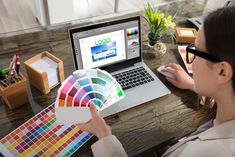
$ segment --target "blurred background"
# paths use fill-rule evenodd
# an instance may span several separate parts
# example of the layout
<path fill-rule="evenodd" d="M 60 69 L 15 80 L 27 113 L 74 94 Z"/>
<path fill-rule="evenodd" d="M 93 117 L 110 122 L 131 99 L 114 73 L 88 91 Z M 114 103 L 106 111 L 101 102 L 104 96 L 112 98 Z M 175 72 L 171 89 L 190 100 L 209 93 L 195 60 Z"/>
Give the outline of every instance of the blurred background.
<path fill-rule="evenodd" d="M 0 34 L 35 28 L 45 28 L 49 26 L 61 25 L 70 23 L 70 24 L 82 22 L 88 20 L 92 21 L 98 18 L 100 19 L 109 17 L 122 15 L 130 13 L 137 12 L 144 8 L 145 4 L 148 2 L 152 3 L 155 7 L 172 3 L 178 1 L 183 1 L 181 0 L 0 0 Z M 206 12 L 207 12 L 221 6 L 225 3 L 225 0 L 185 0 L 188 1 L 193 1 L 197 3 L 204 4 Z"/>

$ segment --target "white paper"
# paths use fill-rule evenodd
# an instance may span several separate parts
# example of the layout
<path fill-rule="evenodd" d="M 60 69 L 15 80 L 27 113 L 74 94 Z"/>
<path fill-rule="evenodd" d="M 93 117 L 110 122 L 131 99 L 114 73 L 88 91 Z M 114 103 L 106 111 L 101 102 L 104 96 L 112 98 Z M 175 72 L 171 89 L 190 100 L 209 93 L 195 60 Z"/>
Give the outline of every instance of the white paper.
<path fill-rule="evenodd" d="M 187 70 L 190 74 L 194 73 L 192 71 L 192 64 L 187 64 L 186 57 L 186 49 L 187 45 L 180 45 L 182 46 L 178 46 L 178 51 L 180 55 Z M 185 53 L 183 53 L 179 50 L 183 49 Z"/>
<path fill-rule="evenodd" d="M 71 124 L 75 124 L 84 123 L 88 122 L 91 118 L 91 113 L 89 107 L 68 107 L 64 108 L 60 107 L 58 107 L 55 109 L 56 121 L 59 125 L 62 125 L 67 124 L 65 125 Z"/>
<path fill-rule="evenodd" d="M 180 30 L 180 34 L 183 36 L 192 36 L 193 38 L 194 34 L 192 30 Z"/>
<path fill-rule="evenodd" d="M 31 64 L 30 65 L 31 67 L 35 69 L 41 73 L 46 72 L 48 77 L 48 83 L 50 88 L 59 82 L 58 71 L 58 64 L 56 62 L 45 56 L 45 57 L 42 58 L 38 60 Z"/>

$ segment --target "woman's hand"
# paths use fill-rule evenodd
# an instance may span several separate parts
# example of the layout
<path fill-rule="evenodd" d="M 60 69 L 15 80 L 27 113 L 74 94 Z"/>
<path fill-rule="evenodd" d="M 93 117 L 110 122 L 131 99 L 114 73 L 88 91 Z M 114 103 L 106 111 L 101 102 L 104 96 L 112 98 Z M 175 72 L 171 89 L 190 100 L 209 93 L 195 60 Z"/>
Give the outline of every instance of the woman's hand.
<path fill-rule="evenodd" d="M 90 108 L 91 116 L 92 116 L 91 120 L 86 123 L 81 124 L 77 124 L 77 125 L 81 130 L 90 132 L 91 133 L 97 136 L 99 140 L 100 139 L 104 137 L 107 136 L 108 136 L 112 134 L 111 131 L 110 125 L 109 127 L 104 120 L 98 113 L 95 106 L 93 105 L 95 104 L 90 103 L 89 106 L 90 104 Z"/>
<path fill-rule="evenodd" d="M 161 70 L 164 71 L 166 71 L 172 73 L 176 76 L 176 79 L 171 79 L 173 78 L 166 77 L 167 80 L 175 86 L 182 89 L 189 89 L 195 91 L 194 88 L 194 81 L 184 70 L 180 65 L 174 63 L 170 63 L 166 65 L 165 64 L 165 69 Z"/>

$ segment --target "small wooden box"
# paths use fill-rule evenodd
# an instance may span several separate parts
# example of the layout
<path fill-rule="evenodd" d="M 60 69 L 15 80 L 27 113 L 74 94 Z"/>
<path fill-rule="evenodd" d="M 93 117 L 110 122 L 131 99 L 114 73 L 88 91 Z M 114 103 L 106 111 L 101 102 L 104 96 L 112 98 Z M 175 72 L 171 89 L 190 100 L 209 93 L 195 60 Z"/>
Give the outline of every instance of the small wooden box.
<path fill-rule="evenodd" d="M 10 84 L 10 85 L 5 87 L 1 86 L 0 87 L 0 94 L 5 102 L 9 107 L 10 109 L 14 109 L 19 107 L 23 105 L 28 102 L 27 86 L 27 82 L 25 77 L 20 73 L 19 75 L 19 79 L 14 79 L 16 80 L 15 82 Z M 7 72 L 8 72 L 8 70 L 4 70 Z"/>
<path fill-rule="evenodd" d="M 197 33 L 196 29 L 192 28 L 184 28 L 176 27 L 176 38 L 179 44 L 180 43 L 194 43 L 194 42 L 196 38 Z"/>
<path fill-rule="evenodd" d="M 24 62 L 24 63 L 27 73 L 30 83 L 44 94 L 45 94 L 49 93 L 51 89 L 52 89 L 59 84 L 64 81 L 64 72 L 63 61 L 51 54 L 47 51 L 45 51 L 41 53 Z M 54 77 L 58 77 L 58 83 L 57 83 L 52 86 L 48 85 L 50 84 L 49 79 L 53 79 L 48 77 L 48 76 L 50 73 L 40 71 L 40 70 L 35 68 L 31 65 L 34 65 L 32 64 L 42 59 L 46 57 L 48 58 L 57 64 L 58 66 L 55 68 L 57 72 L 57 76 Z"/>

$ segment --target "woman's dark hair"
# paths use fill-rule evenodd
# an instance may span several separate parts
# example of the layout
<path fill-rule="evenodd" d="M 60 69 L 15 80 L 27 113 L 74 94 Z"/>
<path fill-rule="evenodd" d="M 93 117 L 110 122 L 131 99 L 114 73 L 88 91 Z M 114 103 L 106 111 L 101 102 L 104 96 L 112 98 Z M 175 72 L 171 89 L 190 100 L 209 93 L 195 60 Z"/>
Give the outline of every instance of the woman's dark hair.
<path fill-rule="evenodd" d="M 220 8 L 216 10 L 211 13 L 205 18 L 203 26 L 205 35 L 205 41 L 207 52 L 216 57 L 222 60 L 229 62 L 233 69 L 234 73 L 232 79 L 234 92 L 235 90 L 235 8 L 234 6 L 232 7 L 228 7 Z M 216 103 L 212 98 L 208 97 L 199 96 L 199 100 L 200 104 L 203 104 L 201 111 L 206 114 L 208 118 L 215 118 L 216 112 Z"/>
<path fill-rule="evenodd" d="M 230 63 L 233 69 L 233 72 L 235 72 L 235 8 L 234 6 L 232 7 L 226 7 L 218 9 L 209 14 L 205 19 L 204 24 L 205 39 L 207 52 L 221 59 Z M 235 76 L 234 74 L 232 79 L 233 83 L 233 88 L 235 92 Z"/>

